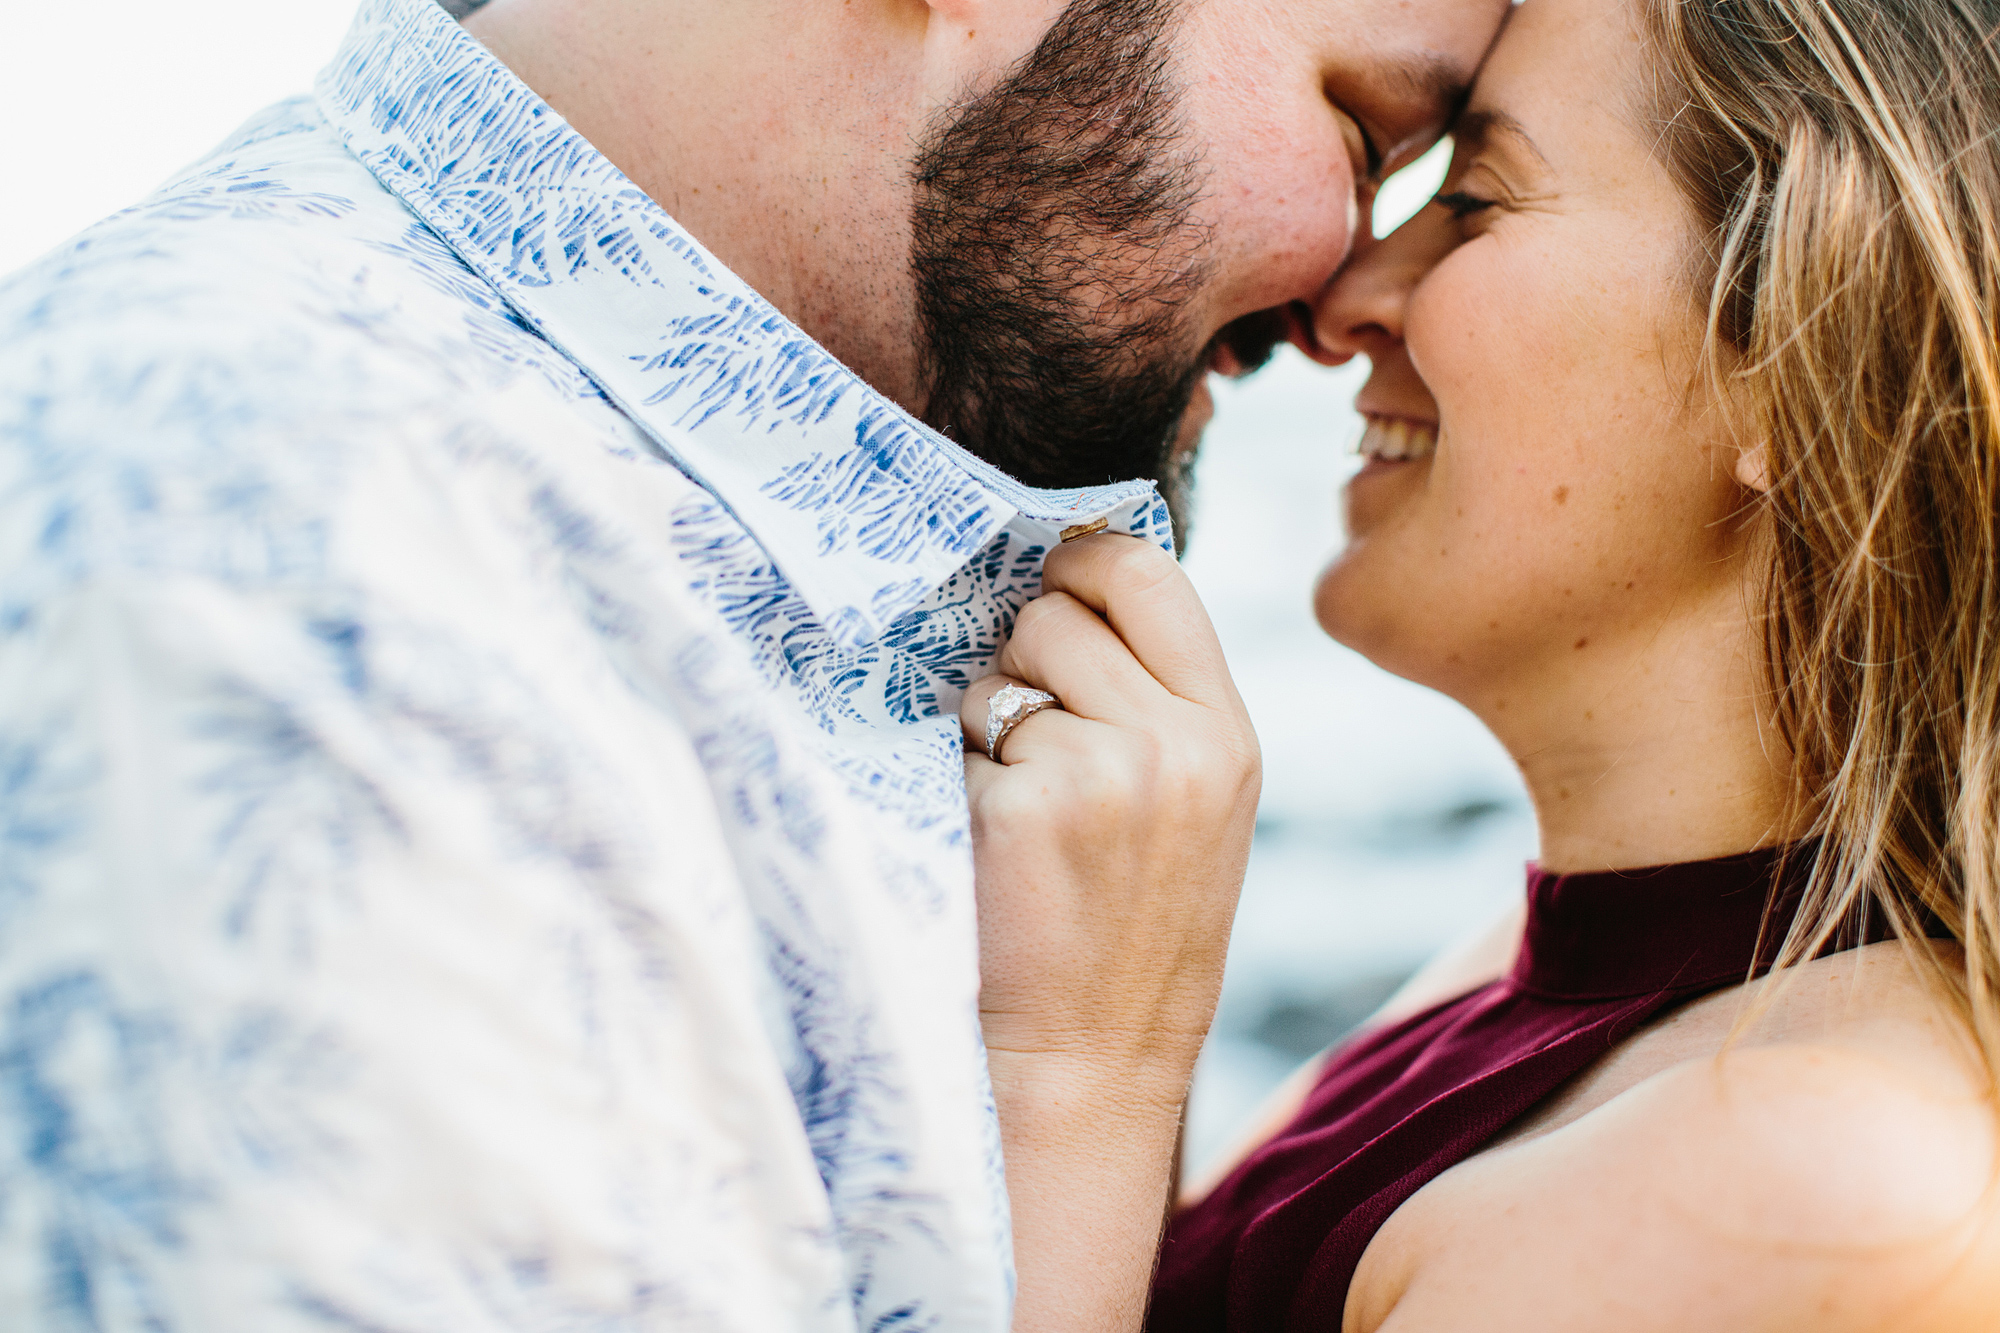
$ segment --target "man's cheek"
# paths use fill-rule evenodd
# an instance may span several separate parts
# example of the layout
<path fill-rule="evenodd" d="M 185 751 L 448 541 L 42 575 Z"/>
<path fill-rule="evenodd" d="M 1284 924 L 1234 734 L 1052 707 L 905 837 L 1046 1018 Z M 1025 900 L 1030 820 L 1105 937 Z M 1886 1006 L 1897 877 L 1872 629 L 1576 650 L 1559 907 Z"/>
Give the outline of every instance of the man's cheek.
<path fill-rule="evenodd" d="M 1257 182 L 1245 177 L 1211 181 L 1212 209 L 1205 221 L 1217 255 L 1215 292 L 1224 324 L 1248 312 L 1314 300 L 1348 256 L 1363 222 L 1351 175 L 1345 164 L 1334 167 L 1296 165 L 1283 177 Z"/>

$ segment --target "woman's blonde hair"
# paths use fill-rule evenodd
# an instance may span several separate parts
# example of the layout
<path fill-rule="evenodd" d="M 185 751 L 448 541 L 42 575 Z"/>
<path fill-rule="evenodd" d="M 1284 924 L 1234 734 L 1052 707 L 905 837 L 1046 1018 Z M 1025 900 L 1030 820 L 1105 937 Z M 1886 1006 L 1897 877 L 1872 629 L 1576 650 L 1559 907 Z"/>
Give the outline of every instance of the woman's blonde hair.
<path fill-rule="evenodd" d="M 1726 401 L 1740 405 L 1744 438 L 1767 448 L 1767 559 L 1761 583 L 1772 721 L 1794 764 L 1795 825 L 1820 843 L 1804 899 L 1778 957 L 1781 968 L 1884 922 L 1913 944 L 1940 923 L 1965 946 L 1964 976 L 1914 951 L 1968 1019 L 1990 1074 L 2000 1073 L 2000 328 L 2000 0 L 1643 0 L 1655 68 L 1662 158 L 1698 217 L 1707 241 L 1708 364 Z"/>

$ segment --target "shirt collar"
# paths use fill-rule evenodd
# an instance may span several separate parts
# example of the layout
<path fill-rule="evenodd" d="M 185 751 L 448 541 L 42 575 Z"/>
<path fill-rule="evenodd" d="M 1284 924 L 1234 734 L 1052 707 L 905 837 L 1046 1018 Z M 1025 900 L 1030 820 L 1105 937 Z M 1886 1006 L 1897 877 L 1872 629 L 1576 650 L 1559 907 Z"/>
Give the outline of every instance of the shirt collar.
<path fill-rule="evenodd" d="M 923 425 L 850 372 L 715 258 L 432 0 L 363 0 L 345 44 L 317 82 L 318 103 L 348 149 L 534 328 L 576 364 L 680 466 L 736 513 L 837 640 L 852 646 L 872 641 L 1008 525 L 1052 544 L 1061 528 L 1105 517 L 1112 528 L 1170 543 L 1165 507 L 1147 481 L 1061 492 L 1023 486 Z"/>

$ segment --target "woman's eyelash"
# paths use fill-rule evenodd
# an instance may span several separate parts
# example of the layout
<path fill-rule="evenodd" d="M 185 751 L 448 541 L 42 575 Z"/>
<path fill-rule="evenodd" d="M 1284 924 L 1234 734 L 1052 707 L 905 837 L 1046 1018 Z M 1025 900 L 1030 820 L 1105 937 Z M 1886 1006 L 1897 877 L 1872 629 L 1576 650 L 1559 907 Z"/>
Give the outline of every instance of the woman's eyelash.
<path fill-rule="evenodd" d="M 1462 219 L 1493 206 L 1496 201 L 1479 197 L 1463 192 L 1440 193 L 1434 197 L 1433 202 L 1449 210 L 1455 219 Z"/>

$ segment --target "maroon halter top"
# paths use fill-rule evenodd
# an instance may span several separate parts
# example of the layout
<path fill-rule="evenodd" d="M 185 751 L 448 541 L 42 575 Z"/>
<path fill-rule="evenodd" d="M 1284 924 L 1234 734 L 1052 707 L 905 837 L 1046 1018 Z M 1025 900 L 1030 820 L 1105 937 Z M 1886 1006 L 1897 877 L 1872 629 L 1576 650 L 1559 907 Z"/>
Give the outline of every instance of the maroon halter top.
<path fill-rule="evenodd" d="M 1295 1120 L 1245 1161 L 1209 1196 L 1170 1223 L 1155 1283 L 1147 1333 L 1320 1333 L 1339 1328 L 1350 1284 L 1365 1247 L 1394 1210 L 1425 1184 L 1461 1160 L 1660 1011 L 1706 992 L 1743 982 L 1750 974 L 1778 853 L 1771 850 L 1645 870 L 1559 875 L 1529 869 L 1527 922 L 1521 950 L 1509 975 L 1392 1026 L 1366 1034 L 1333 1057 Z M 1776 925 L 1788 925 L 1796 880 L 1811 858 L 1795 855 Z"/>

